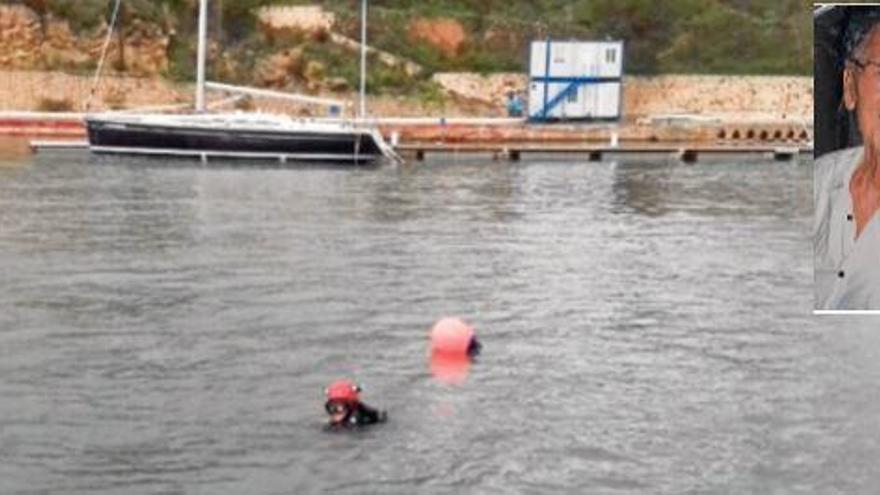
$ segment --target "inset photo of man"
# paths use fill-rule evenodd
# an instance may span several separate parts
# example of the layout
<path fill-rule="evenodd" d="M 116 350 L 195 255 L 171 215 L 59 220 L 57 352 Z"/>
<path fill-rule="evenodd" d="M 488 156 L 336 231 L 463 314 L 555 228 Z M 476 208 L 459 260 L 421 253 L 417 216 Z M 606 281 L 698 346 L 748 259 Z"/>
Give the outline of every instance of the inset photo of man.
<path fill-rule="evenodd" d="M 815 280 L 815 310 L 880 310 L 880 161 L 880 4 L 855 6 L 824 4 L 814 7 L 815 89 L 815 146 L 814 195 L 815 217 L 813 236 Z"/>

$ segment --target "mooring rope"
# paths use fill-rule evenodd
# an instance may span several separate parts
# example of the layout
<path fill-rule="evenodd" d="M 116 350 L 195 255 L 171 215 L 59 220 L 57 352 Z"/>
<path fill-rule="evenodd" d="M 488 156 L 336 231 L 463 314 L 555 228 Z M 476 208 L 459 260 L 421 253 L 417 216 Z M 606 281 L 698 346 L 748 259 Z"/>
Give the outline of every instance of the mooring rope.
<path fill-rule="evenodd" d="M 98 85 L 108 50 L 116 24 L 119 11 L 122 0 L 117 0 L 113 10 L 110 23 L 108 27 L 108 33 L 102 48 L 101 54 L 90 92 L 85 104 L 85 111 L 89 111 L 92 100 L 97 91 Z"/>

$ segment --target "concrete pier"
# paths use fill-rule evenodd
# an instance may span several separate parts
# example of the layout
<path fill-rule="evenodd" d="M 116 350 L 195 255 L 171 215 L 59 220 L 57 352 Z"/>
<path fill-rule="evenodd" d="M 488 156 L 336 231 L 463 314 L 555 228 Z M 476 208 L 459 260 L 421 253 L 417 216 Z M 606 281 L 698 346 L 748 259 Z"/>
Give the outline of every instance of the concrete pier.
<path fill-rule="evenodd" d="M 411 143 L 399 145 L 396 149 L 402 156 L 413 158 L 417 161 L 424 161 L 429 154 L 453 154 L 457 155 L 472 154 L 491 154 L 492 158 L 518 161 L 528 155 L 569 155 L 583 157 L 592 162 L 599 161 L 609 155 L 672 156 L 686 163 L 696 163 L 701 156 L 736 155 L 759 155 L 779 161 L 793 160 L 802 154 L 812 154 L 812 146 L 779 146 L 755 144 L 738 146 L 711 144 L 697 144 L 685 145 L 674 143 L 631 143 L 614 146 L 582 144 L 556 144 L 522 143 L 518 145 L 485 143 L 451 144 L 425 144 Z"/>
<path fill-rule="evenodd" d="M 418 119 L 378 118 L 363 123 L 377 126 L 385 137 L 398 141 L 396 148 L 402 155 L 422 162 L 428 154 L 449 153 L 489 153 L 496 159 L 519 161 L 526 155 L 545 154 L 581 154 L 590 161 L 600 161 L 608 154 L 671 155 L 687 163 L 697 162 L 703 155 L 761 154 L 773 159 L 784 161 L 812 151 L 812 128 L 788 122 L 742 124 L 711 122 L 696 123 L 642 122 L 580 124 L 530 124 L 518 119 L 450 119 L 422 118 Z M 31 150 L 87 148 L 83 113 L 56 113 L 9 112 L 0 114 L 0 135 L 33 139 Z"/>

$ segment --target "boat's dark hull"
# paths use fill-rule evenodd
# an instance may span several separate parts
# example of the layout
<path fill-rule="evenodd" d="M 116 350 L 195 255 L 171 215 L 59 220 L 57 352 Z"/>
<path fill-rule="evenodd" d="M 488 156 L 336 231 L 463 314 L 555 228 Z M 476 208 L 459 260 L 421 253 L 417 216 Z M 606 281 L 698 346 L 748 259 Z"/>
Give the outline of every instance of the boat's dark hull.
<path fill-rule="evenodd" d="M 251 129 L 229 129 L 209 127 L 188 127 L 133 123 L 122 123 L 110 120 L 87 119 L 87 128 L 90 147 L 94 152 L 107 153 L 168 155 L 192 156 L 204 158 L 208 156 L 330 161 L 371 162 L 381 157 L 382 153 L 372 134 L 354 129 L 350 132 L 322 132 Z"/>

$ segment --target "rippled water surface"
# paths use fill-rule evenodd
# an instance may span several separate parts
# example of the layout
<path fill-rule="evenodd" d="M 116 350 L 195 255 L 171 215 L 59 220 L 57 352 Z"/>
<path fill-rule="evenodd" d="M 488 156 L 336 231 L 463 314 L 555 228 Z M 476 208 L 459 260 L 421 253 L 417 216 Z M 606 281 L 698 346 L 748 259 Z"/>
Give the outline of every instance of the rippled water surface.
<path fill-rule="evenodd" d="M 873 320 L 812 317 L 810 249 L 811 163 L 719 162 L 688 166 L 661 162 L 440 161 L 378 169 L 202 167 L 189 162 L 119 161 L 47 155 L 0 169 L 0 493 L 531 493 L 875 493 L 880 483 L 880 338 Z M 485 348 L 460 387 L 433 378 L 427 358 L 427 331 L 434 320 L 453 313 L 474 322 Z M 367 402 L 389 410 L 390 423 L 350 434 L 323 431 L 322 388 L 341 375 L 360 380 Z"/>

